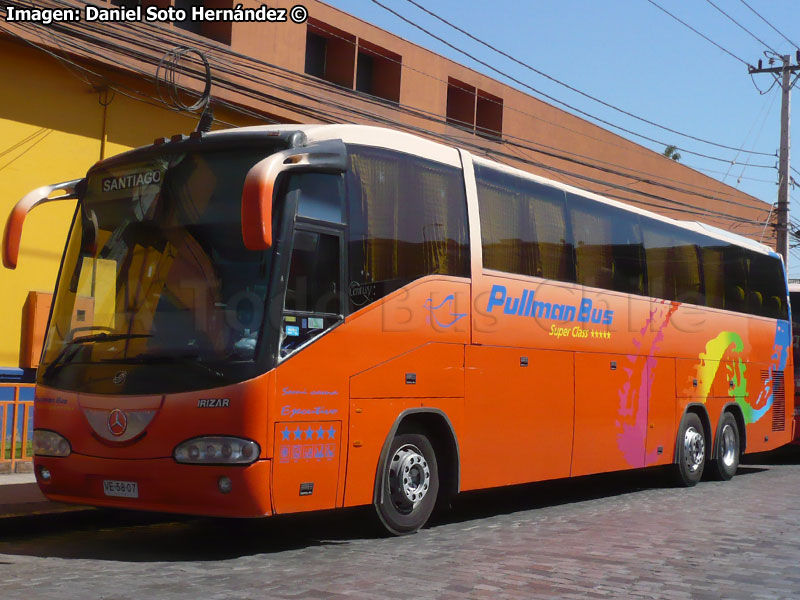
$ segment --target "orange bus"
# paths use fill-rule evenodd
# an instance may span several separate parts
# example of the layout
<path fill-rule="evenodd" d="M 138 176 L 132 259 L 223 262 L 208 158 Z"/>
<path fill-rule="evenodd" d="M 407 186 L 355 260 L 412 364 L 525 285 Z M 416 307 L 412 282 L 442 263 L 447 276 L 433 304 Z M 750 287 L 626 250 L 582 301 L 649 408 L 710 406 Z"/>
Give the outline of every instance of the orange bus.
<path fill-rule="evenodd" d="M 24 215 L 40 201 L 79 199 L 61 267 L 36 387 L 34 444 L 36 480 L 47 497 L 61 502 L 230 517 L 251 517 L 372 504 L 389 533 L 411 533 L 425 524 L 435 506 L 461 491 L 659 465 L 670 466 L 680 485 L 694 486 L 706 471 L 723 480 L 734 476 L 741 453 L 772 449 L 792 440 L 793 389 L 790 327 L 786 278 L 780 257 L 764 245 L 697 223 L 678 222 L 398 131 L 355 125 L 286 125 L 178 135 L 100 162 L 82 179 L 36 190 L 19 202 L 5 227 L 4 262 L 16 265 Z"/>

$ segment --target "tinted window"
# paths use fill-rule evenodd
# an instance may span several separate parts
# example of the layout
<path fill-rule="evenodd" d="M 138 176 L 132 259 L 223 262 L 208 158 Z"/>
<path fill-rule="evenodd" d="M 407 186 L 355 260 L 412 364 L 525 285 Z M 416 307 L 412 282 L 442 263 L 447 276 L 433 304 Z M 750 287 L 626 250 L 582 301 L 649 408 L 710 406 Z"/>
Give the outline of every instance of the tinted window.
<path fill-rule="evenodd" d="M 469 250 L 465 192 L 462 173 L 460 169 L 397 152 L 350 145 L 349 167 L 346 180 L 349 230 L 349 291 L 351 308 L 357 309 L 420 277 L 435 274 L 470 277 Z"/>
<path fill-rule="evenodd" d="M 338 284 L 339 278 L 339 236 L 303 230 L 296 230 L 294 234 L 291 260 L 284 308 L 289 311 L 336 314 L 340 313 Z"/>
<path fill-rule="evenodd" d="M 481 225 L 483 267 L 495 270 L 564 281 L 574 281 L 583 285 L 775 318 L 787 319 L 785 279 L 778 259 L 652 218 L 576 195 L 476 163 L 475 170 Z"/>
<path fill-rule="evenodd" d="M 761 303 L 761 315 L 772 318 L 788 319 L 788 308 L 786 304 L 786 292 L 784 274 L 779 260 L 775 257 L 753 252 L 749 265 L 749 292 L 755 300 Z"/>
<path fill-rule="evenodd" d="M 565 281 L 574 281 L 572 248 L 569 239 L 564 192 L 555 188 L 476 164 L 475 168 L 481 225 L 483 267 L 500 271 Z"/>
<path fill-rule="evenodd" d="M 726 282 L 725 289 L 725 299 L 724 308 L 735 311 L 744 312 L 749 312 L 760 307 L 760 303 L 750 296 L 748 288 L 748 266 L 746 258 L 746 251 L 740 247 L 726 244 L 723 248 L 724 260 L 723 264 L 724 276 Z"/>
<path fill-rule="evenodd" d="M 334 223 L 342 223 L 344 215 L 344 177 L 339 174 L 306 173 L 292 176 L 289 186 L 289 191 L 299 190 L 298 206 L 297 215 Z"/>
<path fill-rule="evenodd" d="M 280 356 L 285 357 L 341 321 L 340 256 L 341 234 L 305 229 L 301 226 L 294 231 L 293 243 L 282 322 L 280 349 Z"/>
<path fill-rule="evenodd" d="M 643 218 L 642 222 L 650 296 L 773 318 L 787 319 L 785 280 L 780 262 L 776 257 L 767 255 L 703 235 L 682 229 L 653 219 Z"/>
<path fill-rule="evenodd" d="M 715 240 L 701 248 L 701 267 L 703 279 L 703 285 L 707 306 L 715 308 L 725 308 L 729 302 L 728 297 L 727 282 L 725 276 L 725 253 L 726 247 Z"/>
<path fill-rule="evenodd" d="M 644 264 L 642 234 L 638 215 L 621 209 L 572 194 L 567 194 L 567 202 L 575 247 L 576 281 L 582 285 L 597 287 L 641 295 L 645 294 L 645 269 Z"/>
<path fill-rule="evenodd" d="M 664 299 L 703 305 L 705 300 L 699 255 L 700 236 L 693 233 L 653 219 L 643 218 L 641 227 L 644 241 L 648 287 L 648 295 Z"/>

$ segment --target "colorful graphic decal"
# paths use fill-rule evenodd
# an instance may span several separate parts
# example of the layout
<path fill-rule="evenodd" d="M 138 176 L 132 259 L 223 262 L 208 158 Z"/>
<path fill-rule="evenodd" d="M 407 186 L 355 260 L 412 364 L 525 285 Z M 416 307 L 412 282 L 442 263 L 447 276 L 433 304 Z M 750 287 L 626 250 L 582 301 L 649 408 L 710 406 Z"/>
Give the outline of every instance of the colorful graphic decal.
<path fill-rule="evenodd" d="M 788 321 L 778 321 L 768 373 L 758 394 L 748 394 L 748 385 L 745 344 L 741 336 L 736 332 L 722 331 L 706 343 L 704 351 L 698 354 L 699 364 L 695 367 L 698 381 L 697 400 L 704 403 L 712 393 L 713 381 L 723 374 L 718 371 L 724 364 L 728 396 L 734 399 L 741 408 L 746 424 L 755 423 L 768 412 L 774 401 L 774 373 L 785 371 L 791 342 L 790 327 Z M 634 346 L 640 350 L 639 354 L 627 356 L 628 365 L 623 367 L 628 378 L 618 391 L 619 405 L 617 425 L 619 432 L 617 436 L 618 447 L 631 467 L 640 465 L 642 448 L 646 447 L 648 405 L 651 394 L 656 362 L 655 356 L 665 336 L 665 331 L 679 303 L 655 303 L 645 324 L 633 341 Z M 645 466 L 655 462 L 657 453 L 653 452 L 645 456 Z M 642 362 L 641 357 L 646 351 L 646 360 Z"/>
<path fill-rule="evenodd" d="M 448 328 L 452 326 L 461 319 L 468 315 L 465 313 L 454 313 L 455 303 L 455 294 L 450 294 L 439 304 L 434 306 L 431 298 L 425 299 L 424 308 L 428 309 L 430 314 L 427 319 L 429 324 L 435 324 L 441 328 Z"/>
<path fill-rule="evenodd" d="M 702 383 L 700 390 L 701 401 L 705 402 L 710 394 L 713 380 L 717 377 L 720 366 L 724 364 L 727 370 L 725 379 L 729 382 L 728 396 L 734 398 L 741 408 L 746 424 L 755 423 L 767 413 L 774 401 L 774 373 L 785 369 L 788 357 L 788 349 L 791 343 L 788 321 L 777 321 L 776 331 L 771 359 L 766 378 L 754 399 L 748 392 L 748 381 L 745 375 L 747 367 L 741 355 L 744 350 L 742 338 L 736 332 L 722 332 L 706 344 L 706 351 L 698 356 L 702 362 L 697 368 L 698 377 Z"/>
<path fill-rule="evenodd" d="M 787 363 L 789 350 L 791 346 L 791 337 L 789 321 L 778 321 L 776 331 L 768 374 L 763 386 L 750 412 L 752 421 L 748 417 L 748 412 L 742 407 L 745 412 L 745 421 L 748 423 L 757 421 L 769 410 L 774 400 L 774 373 L 777 371 L 784 372 Z"/>
<path fill-rule="evenodd" d="M 628 366 L 622 367 L 629 378 L 618 391 L 620 402 L 617 425 L 621 430 L 617 437 L 618 446 L 628 463 L 633 466 L 639 466 L 642 452 L 646 442 L 648 411 L 656 363 L 655 355 L 665 337 L 665 331 L 679 303 L 652 303 L 649 316 L 639 333 L 633 340 L 633 344 L 642 352 L 647 351 L 646 361 L 639 360 L 641 355 L 627 355 Z M 658 455 L 655 451 L 645 457 L 645 466 L 654 463 Z"/>
<path fill-rule="evenodd" d="M 728 360 L 735 366 L 728 366 L 727 381 L 733 383 L 733 387 L 729 386 L 728 395 L 732 397 L 747 395 L 747 380 L 745 376 L 746 366 L 740 355 L 744 349 L 744 344 L 741 336 L 734 332 L 722 331 L 714 338 L 707 342 L 705 352 L 701 352 L 698 357 L 702 362 L 695 368 L 698 376 L 698 393 L 701 398 L 705 402 L 711 393 L 712 386 L 723 360 Z M 733 356 L 725 354 L 730 350 L 732 351 Z M 752 422 L 747 420 L 745 410 L 745 422 Z"/>

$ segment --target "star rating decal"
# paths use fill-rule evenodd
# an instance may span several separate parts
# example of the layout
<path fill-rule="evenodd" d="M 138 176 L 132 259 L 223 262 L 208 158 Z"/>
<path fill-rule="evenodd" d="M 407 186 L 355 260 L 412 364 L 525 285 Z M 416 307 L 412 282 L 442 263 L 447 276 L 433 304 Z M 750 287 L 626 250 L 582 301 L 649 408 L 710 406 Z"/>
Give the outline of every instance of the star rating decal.
<path fill-rule="evenodd" d="M 278 448 L 276 452 L 277 460 L 281 463 L 294 463 L 310 461 L 335 461 L 338 453 L 337 430 L 337 424 L 330 422 L 319 422 L 313 423 L 305 422 L 303 423 L 281 424 L 282 428 L 278 430 Z"/>
<path fill-rule="evenodd" d="M 306 429 L 302 429 L 298 424 L 293 430 L 286 426 L 280 431 L 281 437 L 281 441 L 288 441 L 311 440 L 315 439 L 320 440 L 335 440 L 337 431 L 336 427 L 332 425 L 327 429 L 321 424 L 316 430 L 310 424 Z"/>

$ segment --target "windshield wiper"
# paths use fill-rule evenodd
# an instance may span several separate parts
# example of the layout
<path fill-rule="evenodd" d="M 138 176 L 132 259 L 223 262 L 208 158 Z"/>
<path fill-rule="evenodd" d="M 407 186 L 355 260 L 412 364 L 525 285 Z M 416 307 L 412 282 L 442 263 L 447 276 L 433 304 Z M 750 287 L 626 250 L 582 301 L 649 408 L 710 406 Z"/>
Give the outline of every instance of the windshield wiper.
<path fill-rule="evenodd" d="M 53 370 L 61 361 L 69 350 L 86 344 L 100 342 L 125 340 L 130 339 L 152 337 L 152 334 L 110 334 L 106 332 L 102 333 L 74 338 L 67 342 L 64 347 L 45 369 L 43 374 L 45 377 L 51 375 Z"/>
<path fill-rule="evenodd" d="M 68 342 L 68 346 L 101 341 L 115 341 L 129 339 L 152 337 L 152 334 L 118 334 L 101 333 L 97 334 L 75 338 Z"/>
<path fill-rule="evenodd" d="M 225 378 L 225 375 L 208 365 L 202 362 L 200 354 L 186 354 L 182 355 L 166 354 L 152 354 L 144 353 L 132 357 L 122 358 L 101 359 L 100 362 L 130 364 L 175 364 L 186 365 L 201 369 L 218 378 Z"/>

